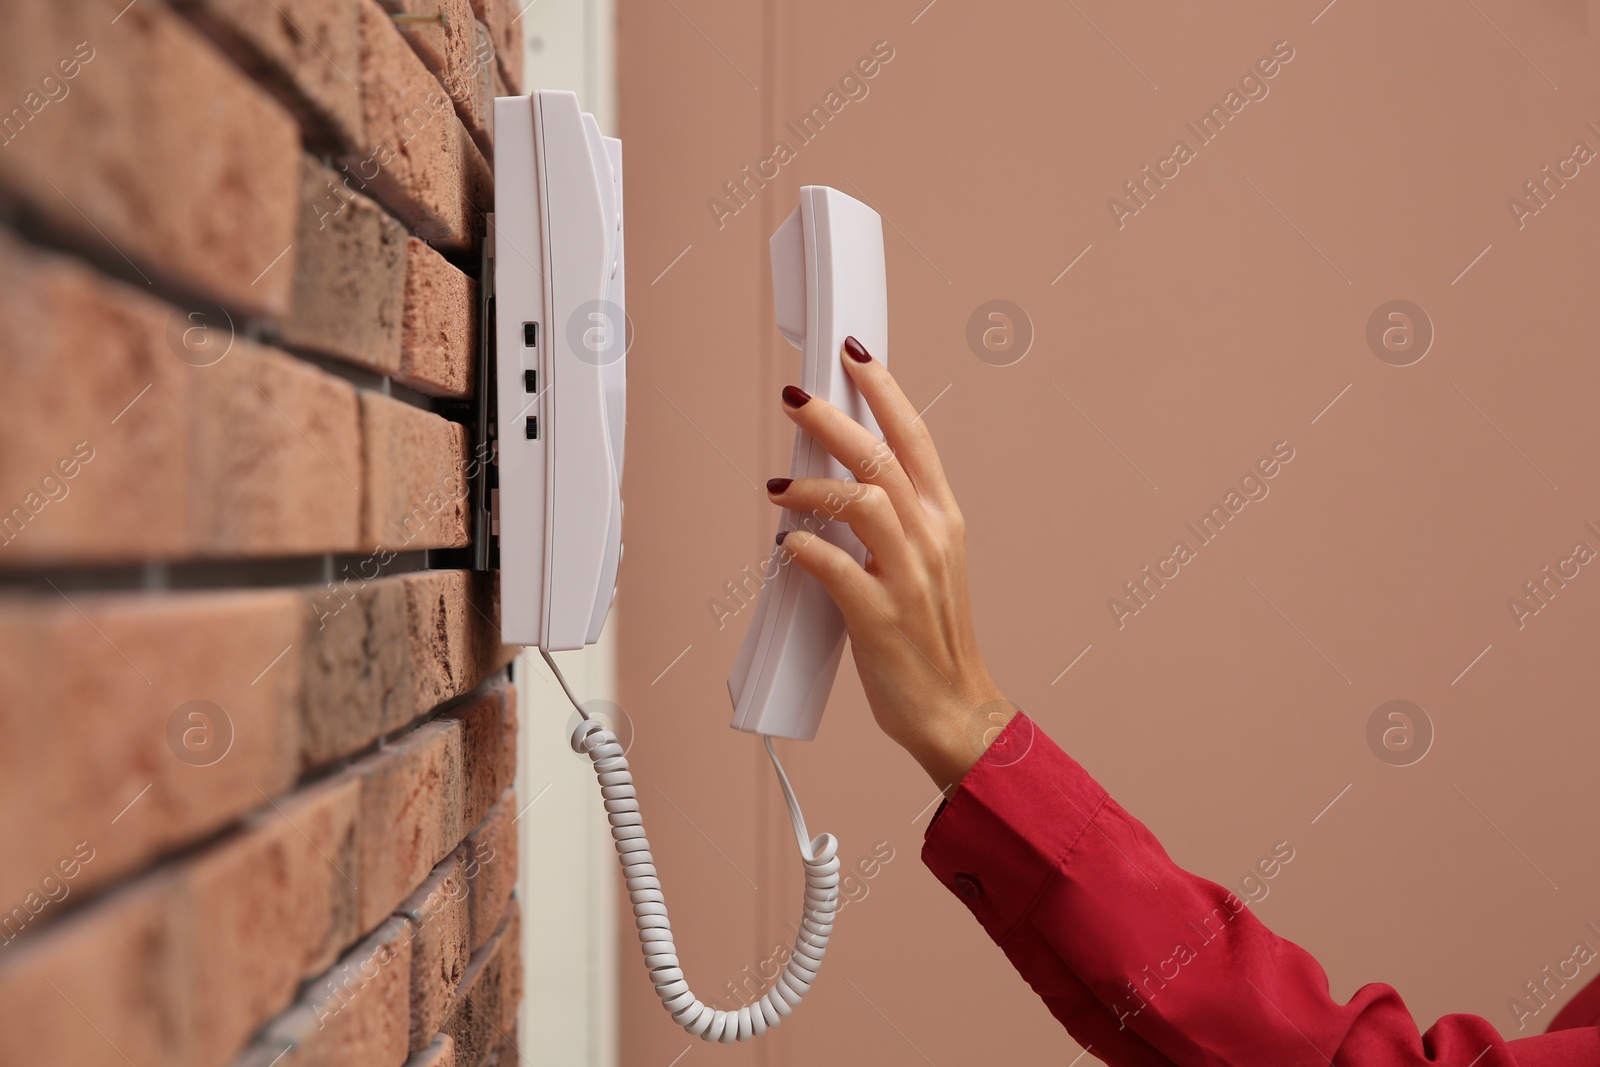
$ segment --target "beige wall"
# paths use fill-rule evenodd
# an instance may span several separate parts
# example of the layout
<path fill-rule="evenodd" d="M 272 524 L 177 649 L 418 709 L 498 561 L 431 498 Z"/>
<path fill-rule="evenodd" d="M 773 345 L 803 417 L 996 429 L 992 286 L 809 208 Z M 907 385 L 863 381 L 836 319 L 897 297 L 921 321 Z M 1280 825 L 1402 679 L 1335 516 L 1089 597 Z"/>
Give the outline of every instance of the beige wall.
<path fill-rule="evenodd" d="M 1519 229 L 1506 201 L 1581 139 L 1600 151 L 1594 39 L 1582 3 L 1423 5 L 1249 3 L 1137 13 L 1103 0 L 1051 5 L 739 3 L 625 4 L 619 14 L 620 132 L 626 140 L 633 350 L 619 692 L 637 730 L 634 752 L 685 964 L 703 997 L 790 936 L 801 874 L 759 743 L 729 730 L 724 683 L 745 619 L 718 630 L 706 602 L 767 550 L 776 515 L 757 486 L 786 468 L 789 430 L 776 399 L 799 359 L 773 330 L 765 242 L 805 182 L 828 183 L 872 202 L 887 218 L 894 369 L 928 417 L 969 521 L 978 633 L 1005 690 L 1155 831 L 1181 864 L 1230 885 L 1282 840 L 1296 849 L 1256 912 L 1321 959 L 1341 1000 L 1369 980 L 1395 984 L 1425 1026 L 1447 1011 L 1476 1012 L 1515 1034 L 1509 999 L 1600 921 L 1600 864 L 1589 819 L 1600 798 L 1596 762 L 1600 567 L 1587 567 L 1520 631 L 1506 601 L 1580 539 L 1600 551 L 1595 362 L 1600 162 L 1588 165 Z M 1067 1062 L 1078 1050 L 917 855 L 933 788 L 875 728 L 847 661 L 817 743 L 786 747 L 813 828 L 835 831 L 848 861 L 887 841 L 895 855 L 842 916 L 821 984 L 775 1037 L 738 1050 L 691 1050 L 682 1063 L 987 1062 Z M 706 203 L 882 40 L 895 56 L 794 161 L 719 229 Z M 1285 440 L 1295 455 L 1217 539 L 1119 630 L 1106 601 L 1172 546 L 1257 460 Z M 1121 230 L 1106 203 L 1214 103 L 1281 40 L 1295 58 Z M 666 1065 L 690 1043 L 656 1005 L 629 934 L 622 946 L 622 1063 Z M 1437 335 L 1425 359 L 1404 368 L 1379 361 L 1364 336 L 1374 309 L 1400 297 L 1425 308 Z M 964 336 L 975 308 L 997 298 L 1022 307 L 1037 336 L 1024 360 L 1002 368 L 977 359 Z M 1368 717 L 1393 698 L 1420 704 L 1437 736 L 1421 763 L 1392 767 L 1368 748 Z"/>

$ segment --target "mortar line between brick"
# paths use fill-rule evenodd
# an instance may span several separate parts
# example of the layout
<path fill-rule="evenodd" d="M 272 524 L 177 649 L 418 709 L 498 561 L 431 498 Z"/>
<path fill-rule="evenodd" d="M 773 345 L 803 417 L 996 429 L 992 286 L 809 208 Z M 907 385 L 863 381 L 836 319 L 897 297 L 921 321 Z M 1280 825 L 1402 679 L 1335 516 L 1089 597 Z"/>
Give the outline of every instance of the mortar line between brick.
<path fill-rule="evenodd" d="M 150 279 L 90 218 L 51 180 L 47 176 L 46 180 L 62 197 L 121 257 L 145 280 L 146 284 L 153 284 Z"/>
<path fill-rule="evenodd" d="M 335 572 L 342 565 L 355 565 L 373 559 L 373 550 L 258 558 L 244 557 L 195 558 L 165 562 L 167 589 L 182 593 L 221 589 L 250 591 L 324 589 L 329 579 L 323 572 L 322 559 L 331 557 Z M 89 594 L 133 594 L 143 588 L 143 565 L 103 565 L 82 561 L 50 568 L 46 573 L 8 572 L 0 575 L 0 590 L 13 591 L 53 577 L 75 592 Z M 427 548 L 398 552 L 370 581 L 416 573 L 442 573 L 469 569 L 461 566 L 427 566 Z"/>

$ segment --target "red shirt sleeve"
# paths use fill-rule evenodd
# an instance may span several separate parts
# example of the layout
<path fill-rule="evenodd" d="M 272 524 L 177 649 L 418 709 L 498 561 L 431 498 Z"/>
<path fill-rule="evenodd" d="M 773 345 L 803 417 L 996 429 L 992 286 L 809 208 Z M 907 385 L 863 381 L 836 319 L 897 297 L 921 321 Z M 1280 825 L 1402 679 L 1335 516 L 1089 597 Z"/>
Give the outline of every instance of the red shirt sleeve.
<path fill-rule="evenodd" d="M 1324 970 L 1308 952 L 1268 930 L 1235 893 L 1177 867 L 1147 828 L 1124 810 L 1020 711 L 934 816 L 925 836 L 922 860 L 967 906 L 1074 1039 L 1108 1064 L 1255 1067 L 1593 1067 L 1600 1062 L 1600 1029 L 1589 1025 L 1506 1042 L 1483 1017 L 1446 1015 L 1423 1034 L 1394 989 L 1384 984 L 1363 985 L 1346 1005 L 1332 1000 Z"/>

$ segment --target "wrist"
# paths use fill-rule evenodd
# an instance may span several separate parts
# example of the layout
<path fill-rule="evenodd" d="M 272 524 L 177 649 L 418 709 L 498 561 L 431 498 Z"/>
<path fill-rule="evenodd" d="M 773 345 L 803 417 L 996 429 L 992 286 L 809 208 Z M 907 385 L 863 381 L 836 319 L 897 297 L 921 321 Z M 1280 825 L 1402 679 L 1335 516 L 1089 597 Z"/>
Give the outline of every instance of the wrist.
<path fill-rule="evenodd" d="M 956 787 L 1005 729 L 1018 710 L 990 683 L 977 697 L 951 702 L 937 714 L 928 716 L 914 735 L 900 742 L 940 789 L 948 793 Z"/>

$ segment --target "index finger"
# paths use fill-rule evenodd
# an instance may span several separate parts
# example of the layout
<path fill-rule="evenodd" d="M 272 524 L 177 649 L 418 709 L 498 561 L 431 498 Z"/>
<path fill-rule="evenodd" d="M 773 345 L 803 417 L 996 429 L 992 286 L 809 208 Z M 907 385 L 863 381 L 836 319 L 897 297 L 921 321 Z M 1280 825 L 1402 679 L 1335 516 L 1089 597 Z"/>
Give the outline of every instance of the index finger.
<path fill-rule="evenodd" d="M 930 433 L 921 417 L 882 362 L 874 358 L 856 338 L 847 336 L 841 351 L 841 357 L 852 380 L 866 401 L 884 435 L 885 441 L 907 474 L 920 497 L 953 507 L 954 501 Z"/>

